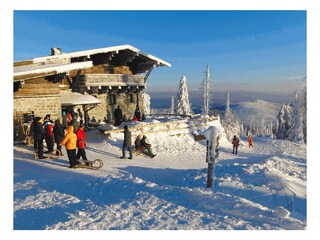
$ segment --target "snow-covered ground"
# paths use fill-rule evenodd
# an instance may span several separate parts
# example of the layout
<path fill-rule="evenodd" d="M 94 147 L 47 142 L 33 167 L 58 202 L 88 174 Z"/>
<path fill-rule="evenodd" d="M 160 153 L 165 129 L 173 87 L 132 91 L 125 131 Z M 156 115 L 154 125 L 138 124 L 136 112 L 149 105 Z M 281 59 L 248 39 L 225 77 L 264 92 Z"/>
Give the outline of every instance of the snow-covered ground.
<path fill-rule="evenodd" d="M 220 155 L 215 168 L 215 180 L 213 188 L 206 188 L 207 172 L 207 164 L 205 160 L 206 145 L 204 141 L 195 142 L 191 133 L 183 132 L 177 135 L 164 132 L 147 135 L 157 156 L 153 159 L 143 156 L 136 156 L 132 159 L 120 159 L 121 154 L 122 134 L 114 134 L 110 139 L 97 130 L 87 131 L 88 142 L 86 151 L 89 159 L 103 159 L 104 165 L 100 170 L 76 169 L 69 169 L 66 154 L 59 159 L 53 160 L 33 160 L 32 147 L 14 145 L 14 230 L 163 230 L 211 230 L 292 229 L 301 230 L 306 229 L 306 146 L 286 141 L 267 138 L 254 138 L 254 149 L 248 147 L 244 136 L 238 154 L 232 154 L 231 144 L 223 138 L 221 142 Z M 220 129 L 220 123 L 213 123 Z"/>

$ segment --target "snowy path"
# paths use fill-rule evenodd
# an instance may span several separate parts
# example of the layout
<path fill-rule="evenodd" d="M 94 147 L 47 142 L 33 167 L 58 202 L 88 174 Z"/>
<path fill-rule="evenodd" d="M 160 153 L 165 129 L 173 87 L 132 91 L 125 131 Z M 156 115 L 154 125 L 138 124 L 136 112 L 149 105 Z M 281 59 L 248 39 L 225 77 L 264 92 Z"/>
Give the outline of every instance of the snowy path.
<path fill-rule="evenodd" d="M 239 155 L 231 154 L 229 145 L 222 145 L 220 157 L 215 170 L 216 179 L 213 191 L 206 188 L 207 166 L 205 162 L 205 147 L 202 143 L 193 141 L 189 135 L 161 142 L 160 138 L 155 146 L 156 158 L 136 157 L 132 160 L 119 158 L 121 141 L 108 140 L 97 132 L 93 131 L 87 133 L 89 139 L 87 151 L 89 158 L 101 158 L 104 162 L 103 168 L 95 171 L 84 169 L 68 169 L 66 156 L 50 161 L 45 160 L 35 161 L 31 159 L 31 147 L 14 146 L 14 229 L 98 229 L 102 230 L 115 229 L 169 229 L 304 229 L 306 225 L 306 166 L 305 147 L 285 141 L 280 141 L 269 139 L 255 139 L 253 150 L 243 146 L 239 147 Z M 182 151 L 172 147 L 173 141 L 179 147 L 185 146 Z"/>

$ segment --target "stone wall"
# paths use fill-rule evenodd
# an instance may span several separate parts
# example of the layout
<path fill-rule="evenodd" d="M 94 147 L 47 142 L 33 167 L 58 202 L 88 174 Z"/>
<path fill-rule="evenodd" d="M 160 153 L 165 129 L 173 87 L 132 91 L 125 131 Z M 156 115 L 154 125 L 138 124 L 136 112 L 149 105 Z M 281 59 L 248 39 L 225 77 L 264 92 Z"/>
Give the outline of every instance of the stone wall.
<path fill-rule="evenodd" d="M 91 94 L 100 100 L 102 104 L 98 104 L 96 107 L 89 111 L 89 115 L 91 119 L 94 116 L 97 121 L 99 120 L 104 121 L 102 120 L 106 117 L 109 123 L 114 123 L 114 118 L 113 113 L 116 108 L 117 108 L 119 104 L 121 109 L 122 109 L 123 113 L 128 119 L 132 119 L 134 115 L 134 112 L 138 102 L 139 102 L 139 107 L 142 113 L 143 113 L 143 108 L 142 97 L 140 92 L 133 93 L 132 98 L 133 102 L 130 102 L 130 98 L 126 92 L 121 92 L 123 93 L 116 93 L 116 102 L 115 104 L 111 104 L 109 100 L 109 96 L 111 96 L 107 93 L 99 94 Z"/>
<path fill-rule="evenodd" d="M 59 117 L 61 121 L 61 99 L 59 95 L 57 96 L 35 97 L 25 98 L 14 98 L 14 110 L 21 113 L 25 112 L 25 113 L 29 112 L 34 111 L 35 116 L 45 117 L 46 114 L 51 114 L 51 120 L 55 120 Z"/>

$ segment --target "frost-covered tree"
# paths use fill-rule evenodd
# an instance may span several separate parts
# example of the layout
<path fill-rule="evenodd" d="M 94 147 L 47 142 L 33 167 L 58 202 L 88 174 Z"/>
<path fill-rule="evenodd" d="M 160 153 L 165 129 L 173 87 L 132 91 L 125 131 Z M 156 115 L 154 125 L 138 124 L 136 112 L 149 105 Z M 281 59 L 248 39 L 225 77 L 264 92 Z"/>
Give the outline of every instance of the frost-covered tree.
<path fill-rule="evenodd" d="M 278 112 L 277 117 L 277 125 L 278 129 L 277 130 L 277 134 L 276 138 L 279 139 L 287 139 L 288 137 L 288 132 L 290 128 L 291 124 L 291 108 L 289 104 L 283 104 L 280 111 Z"/>
<path fill-rule="evenodd" d="M 291 125 L 289 130 L 288 131 L 288 140 L 301 143 L 304 142 L 303 123 L 303 117 L 300 104 L 298 100 L 298 91 L 296 91 L 295 96 L 295 101 L 292 112 L 291 117 Z"/>
<path fill-rule="evenodd" d="M 202 90 L 203 100 L 202 114 L 204 115 L 208 115 L 209 113 L 209 107 L 211 103 L 211 98 L 212 98 L 211 94 L 210 79 L 210 74 L 209 65 L 207 65 L 206 74 L 206 76 L 202 83 L 201 90 Z"/>
<path fill-rule="evenodd" d="M 171 99 L 171 103 L 170 114 L 174 114 L 175 112 L 175 106 L 174 102 L 175 104 L 174 100 L 174 96 L 172 96 Z"/>
<path fill-rule="evenodd" d="M 145 93 L 142 93 L 143 106 L 144 110 L 144 114 L 148 115 L 149 114 L 151 113 L 150 108 L 150 95 L 144 92 Z"/>
<path fill-rule="evenodd" d="M 191 113 L 191 109 L 189 101 L 189 96 L 187 86 L 187 80 L 185 76 L 182 76 L 179 87 L 177 95 L 177 105 L 176 110 L 177 114 L 186 115 L 192 114 Z"/>
<path fill-rule="evenodd" d="M 233 113 L 230 107 L 230 103 L 229 92 L 227 93 L 226 108 L 224 115 L 224 116 L 222 119 L 222 125 L 224 129 L 228 139 L 230 142 L 234 135 L 237 135 L 240 139 L 240 135 L 242 131 L 243 126 L 240 121 Z"/>
<path fill-rule="evenodd" d="M 298 90 L 295 93 L 295 100 L 293 104 L 284 104 L 281 109 L 277 116 L 277 133 L 276 137 L 279 139 L 288 139 L 286 140 L 302 143 L 302 142 L 306 143 L 306 110 L 304 103 L 300 103 L 298 99 Z"/>

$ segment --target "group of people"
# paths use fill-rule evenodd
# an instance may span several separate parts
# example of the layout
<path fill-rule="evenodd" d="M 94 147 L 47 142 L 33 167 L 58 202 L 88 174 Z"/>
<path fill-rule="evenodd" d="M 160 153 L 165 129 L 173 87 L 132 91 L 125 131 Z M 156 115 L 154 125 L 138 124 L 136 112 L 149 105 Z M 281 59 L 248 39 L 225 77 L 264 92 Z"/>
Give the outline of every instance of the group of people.
<path fill-rule="evenodd" d="M 143 135 L 139 134 L 136 139 L 134 143 L 135 146 L 133 147 L 138 151 L 140 151 L 145 154 L 153 158 L 156 156 L 152 151 L 152 145 L 146 140 L 147 138 L 145 135 L 141 136 Z M 129 153 L 129 159 L 132 159 L 133 157 L 133 150 L 131 138 L 132 138 L 131 133 L 131 132 L 128 127 L 128 125 L 125 125 L 124 128 L 124 139 L 122 147 L 122 157 L 119 157 L 123 159 L 126 158 L 126 151 L 130 152 Z"/>
<path fill-rule="evenodd" d="M 118 106 L 114 111 L 114 115 L 115 121 L 114 126 L 119 126 L 124 121 L 128 121 L 128 120 L 124 114 L 123 114 L 122 110 L 119 105 Z M 136 121 L 141 121 L 145 120 L 145 116 L 143 113 L 142 115 L 138 105 L 136 107 L 132 121 L 138 122 Z"/>
<path fill-rule="evenodd" d="M 233 150 L 233 154 L 237 154 L 238 152 L 238 148 L 240 141 L 239 139 L 235 134 L 232 140 Z M 252 147 L 253 149 L 253 140 L 251 135 L 249 134 L 247 138 L 248 142 L 249 148 Z"/>
<path fill-rule="evenodd" d="M 83 123 L 76 113 L 73 117 L 68 116 L 64 111 L 63 116 L 67 116 L 66 121 L 67 121 L 65 128 L 63 124 L 61 124 L 59 119 L 56 119 L 54 123 L 50 118 L 52 116 L 48 113 L 43 120 L 39 117 L 34 117 L 31 127 L 31 131 L 30 131 L 34 138 L 34 149 L 37 149 L 38 157 L 40 159 L 45 159 L 44 153 L 54 154 L 58 155 L 61 154 L 63 157 L 61 146 L 65 144 L 70 166 L 70 168 L 75 168 L 76 165 L 79 164 L 78 159 L 82 158 L 83 160 L 87 160 L 85 149 L 86 145 L 86 137 Z M 44 152 L 43 140 L 45 140 L 48 150 Z M 54 141 L 56 144 L 56 152 L 54 153 Z"/>

